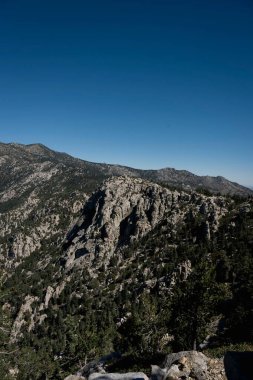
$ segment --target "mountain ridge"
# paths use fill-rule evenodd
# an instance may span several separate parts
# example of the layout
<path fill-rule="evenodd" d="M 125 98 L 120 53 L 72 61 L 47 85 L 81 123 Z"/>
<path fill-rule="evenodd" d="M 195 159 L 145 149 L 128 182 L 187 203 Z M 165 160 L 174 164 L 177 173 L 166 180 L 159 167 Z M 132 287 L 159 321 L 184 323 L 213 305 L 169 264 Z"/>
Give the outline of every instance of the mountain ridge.
<path fill-rule="evenodd" d="M 3 156 L 10 155 L 14 156 L 19 153 L 21 154 L 22 158 L 29 158 L 54 160 L 65 165 L 71 166 L 79 170 L 88 170 L 97 171 L 97 175 L 101 175 L 104 177 L 125 175 L 142 178 L 156 182 L 163 182 L 167 185 L 190 190 L 205 189 L 215 193 L 245 196 L 253 194 L 252 190 L 235 182 L 231 181 L 219 175 L 214 177 L 209 175 L 201 176 L 197 175 L 186 170 L 178 170 L 174 168 L 167 167 L 159 169 L 140 169 L 122 165 L 115 164 L 99 163 L 89 161 L 74 157 L 64 152 L 57 152 L 40 143 L 29 144 L 7 143 L 0 143 L 0 158 Z"/>

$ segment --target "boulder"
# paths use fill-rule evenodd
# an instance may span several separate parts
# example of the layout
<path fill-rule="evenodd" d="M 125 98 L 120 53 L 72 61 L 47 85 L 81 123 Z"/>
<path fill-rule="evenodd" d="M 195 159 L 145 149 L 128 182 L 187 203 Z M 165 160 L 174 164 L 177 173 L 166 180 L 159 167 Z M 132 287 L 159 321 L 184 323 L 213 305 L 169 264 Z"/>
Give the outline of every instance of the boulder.
<path fill-rule="evenodd" d="M 199 380 L 226 380 L 225 372 L 222 359 L 210 359 L 200 352 L 194 351 L 183 351 L 178 353 L 173 353 L 167 356 L 164 365 L 164 369 L 165 375 L 162 380 L 178 380 L 183 379 L 188 380 L 192 379 Z M 155 377 L 151 380 L 160 380 L 160 377 Z"/>
<path fill-rule="evenodd" d="M 197 380 L 206 380 L 208 358 L 200 352 L 194 351 L 181 351 L 183 352 L 169 354 L 166 358 L 163 366 L 169 370 L 173 364 L 177 365 L 180 370 L 189 373 L 193 374 Z"/>
<path fill-rule="evenodd" d="M 123 374 L 119 373 L 108 373 L 104 374 L 98 373 L 94 373 L 89 376 L 88 380 L 148 380 L 148 378 L 144 373 L 140 372 L 130 372 L 128 373 Z"/>
<path fill-rule="evenodd" d="M 151 379 L 149 380 L 162 380 L 164 379 L 166 375 L 166 371 L 165 370 L 160 368 L 160 367 L 156 365 L 152 365 L 151 368 Z"/>
<path fill-rule="evenodd" d="M 106 373 L 104 367 L 107 362 L 119 360 L 121 356 L 119 352 L 113 352 L 100 358 L 87 363 L 85 366 L 80 369 L 77 373 L 78 376 L 83 376 L 87 378 L 93 373 L 98 373 L 102 374 Z"/>

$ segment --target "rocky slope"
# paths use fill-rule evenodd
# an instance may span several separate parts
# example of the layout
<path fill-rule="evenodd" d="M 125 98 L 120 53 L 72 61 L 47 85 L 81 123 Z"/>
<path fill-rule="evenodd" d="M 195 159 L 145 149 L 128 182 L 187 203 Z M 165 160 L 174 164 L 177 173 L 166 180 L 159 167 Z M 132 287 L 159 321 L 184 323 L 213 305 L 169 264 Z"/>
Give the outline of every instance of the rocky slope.
<path fill-rule="evenodd" d="M 60 187 L 67 188 L 82 181 L 82 190 L 88 192 L 93 191 L 100 182 L 107 177 L 115 175 L 125 175 L 143 178 L 157 182 L 163 182 L 169 185 L 190 189 L 203 188 L 212 191 L 227 194 L 247 195 L 253 193 L 251 190 L 237 184 L 229 181 L 222 177 L 197 176 L 189 172 L 167 168 L 159 170 L 140 170 L 117 165 L 99 164 L 89 162 L 74 158 L 64 153 L 55 152 L 40 144 L 27 145 L 15 144 L 16 143 L 6 144 L 0 143 L 0 171 L 1 175 L 0 194 L 0 203 L 5 204 L 8 200 L 12 204 L 10 201 L 22 197 L 38 186 L 44 185 L 56 191 L 62 191 Z"/>
<path fill-rule="evenodd" d="M 192 221 L 199 220 L 199 229 L 192 235 L 191 240 L 196 241 L 197 239 L 210 240 L 213 235 L 218 228 L 220 218 L 228 212 L 228 208 L 234 202 L 221 196 L 207 196 L 193 192 L 192 194 L 168 189 L 156 184 L 140 179 L 128 177 L 115 177 L 105 181 L 98 191 L 94 192 L 86 202 L 77 221 L 67 234 L 65 240 L 56 240 L 61 251 L 60 264 L 55 269 L 55 278 L 46 289 L 45 297 L 41 300 L 31 297 L 26 298 L 14 323 L 12 331 L 12 339 L 16 340 L 20 334 L 25 312 L 29 309 L 32 316 L 29 329 L 33 328 L 35 322 L 41 323 L 51 298 L 57 300 L 68 282 L 74 281 L 73 270 L 77 273 L 87 269 L 89 274 L 87 281 L 91 278 L 99 278 L 98 273 L 106 271 L 106 276 L 99 282 L 98 287 L 106 287 L 106 281 L 110 282 L 113 270 L 112 263 L 117 263 L 119 271 L 113 288 L 113 292 L 121 291 L 123 285 L 120 279 L 129 270 L 133 270 L 133 263 L 136 258 L 135 253 L 125 260 L 124 256 L 127 249 L 153 231 L 162 224 L 167 237 L 167 243 L 161 247 L 163 252 L 168 250 L 167 255 L 172 255 L 175 248 L 174 239 L 188 218 Z M 145 273 L 144 282 L 128 280 L 138 289 L 152 288 L 156 286 L 160 288 L 161 293 L 171 292 L 178 279 L 186 280 L 191 271 L 191 263 L 188 259 L 176 264 L 169 276 L 155 276 L 149 267 L 149 263 L 144 260 L 145 254 L 139 251 L 138 255 L 143 261 L 138 263 L 137 273 Z M 50 245 L 42 248 L 38 245 L 37 251 L 43 253 L 40 257 L 40 261 L 36 264 L 37 268 L 51 262 L 48 253 L 54 249 Z M 56 220 L 54 231 L 50 226 L 44 230 L 51 245 L 54 237 L 60 238 Z M 157 260 L 162 260 L 159 256 L 160 250 L 157 244 Z M 12 252 L 14 252 L 16 241 L 12 241 Z M 156 267 L 162 269 L 163 265 L 161 261 Z M 38 301 L 42 302 L 39 306 L 36 311 Z M 66 204 L 65 211 L 70 212 Z M 124 314 L 118 318 L 124 318 Z"/>
<path fill-rule="evenodd" d="M 228 202 L 222 197 L 200 195 L 196 193 L 189 194 L 184 192 L 172 191 L 144 180 L 128 177 L 118 177 L 107 180 L 101 188 L 91 196 L 83 208 L 82 215 L 67 236 L 64 246 L 65 250 L 65 268 L 71 267 L 74 263 L 80 265 L 83 260 L 93 262 L 99 259 L 103 264 L 107 263 L 115 252 L 141 238 L 155 227 L 162 219 L 167 218 L 173 231 L 182 223 L 188 214 L 194 215 L 198 214 L 206 216 L 203 228 L 208 239 L 212 232 L 218 228 L 218 219 L 227 212 Z"/>
<path fill-rule="evenodd" d="M 104 177 L 98 173 L 77 160 L 63 153 L 56 153 L 41 145 L 0 144 L 0 173 L 1 177 L 0 190 L 0 258 L 3 266 L 10 267 L 18 265 L 24 258 L 47 244 L 53 244 L 62 239 L 80 210 L 89 193 L 99 184 Z"/>
<path fill-rule="evenodd" d="M 114 347 L 121 350 L 142 352 L 149 356 L 153 352 L 165 352 L 170 347 L 191 347 L 196 339 L 194 330 L 190 335 L 191 328 L 186 326 L 197 323 L 194 318 L 203 315 L 198 345 L 216 338 L 222 317 L 212 296 L 214 292 L 225 298 L 231 296 L 230 285 L 224 287 L 223 281 L 227 281 L 227 269 L 220 274 L 221 248 L 213 248 L 227 236 L 233 238 L 233 233 L 222 232 L 224 220 L 232 213 L 232 218 L 251 213 L 252 205 L 241 201 L 238 207 L 234 200 L 226 197 L 173 190 L 142 179 L 127 177 L 115 177 L 106 180 L 101 187 L 88 198 L 80 208 L 80 214 L 63 239 L 60 232 L 54 236 L 51 228 L 49 243 L 37 248 L 33 254 L 23 260 L 6 282 L 7 289 L 12 289 L 12 297 L 6 299 L 3 310 L 9 310 L 13 319 L 10 337 L 10 344 L 27 350 L 27 340 L 32 348 L 34 344 L 39 357 L 45 355 L 52 371 L 56 371 L 55 365 L 59 366 L 58 372 L 63 374 L 72 370 L 71 366 L 65 368 L 63 364 L 68 357 L 76 364 L 85 359 L 110 352 Z M 21 353 L 19 368 L 27 373 L 28 369 Z M 67 203 L 61 203 L 63 214 L 71 212 Z M 221 275 L 221 284 L 206 279 Z M 230 221 L 229 226 L 236 229 L 236 221 Z M 191 300 L 197 289 L 198 298 Z M 52 356 L 58 358 L 55 363 Z"/>
<path fill-rule="evenodd" d="M 16 379 L 64 379 L 69 373 L 74 373 L 88 361 L 116 350 L 123 353 L 124 359 L 118 364 L 110 363 L 105 372 L 146 371 L 150 364 L 158 365 L 157 371 L 166 377 L 172 366 L 161 366 L 161 357 L 172 351 L 225 345 L 232 342 L 245 342 L 252 338 L 252 283 L 253 205 L 252 198 L 240 199 L 219 195 L 206 195 L 193 190 L 173 189 L 138 176 L 128 168 L 121 177 L 122 168 L 85 162 L 61 153 L 56 153 L 41 145 L 23 146 L 14 144 L 2 147 L 2 159 L 0 169 L 3 174 L 0 222 L 0 240 L 2 267 L 1 275 L 2 289 L 0 315 L 3 324 L 0 329 L 0 352 L 8 349 L 11 354 L 2 363 L 0 354 L 0 369 L 7 368 Z M 192 366 L 188 359 L 181 362 L 172 363 L 173 378 L 191 377 Z M 209 376 L 223 375 L 219 362 L 212 363 L 206 358 L 205 367 Z M 115 175 L 108 179 L 109 172 Z"/>
<path fill-rule="evenodd" d="M 246 196 L 250 194 L 250 190 L 219 177 L 199 177 L 185 171 L 177 171 L 173 169 L 165 169 L 154 171 L 139 170 L 116 165 L 96 164 L 74 158 L 64 153 L 55 152 L 40 144 L 24 145 L 14 143 L 10 144 L 0 143 L 0 174 L 1 178 L 0 189 L 0 259 L 3 266 L 10 267 L 20 264 L 22 259 L 41 247 L 46 241 L 51 245 L 51 238 L 55 241 L 62 238 L 73 222 L 85 200 L 105 179 L 111 176 L 126 175 L 132 177 L 141 177 L 148 180 L 187 189 L 204 188 L 214 192 L 228 193 Z M 138 228 L 145 229 L 148 225 L 144 218 L 142 223 L 138 221 Z M 104 223 L 102 234 L 107 234 L 106 228 L 110 228 L 110 223 Z M 127 209 L 122 211 L 126 215 Z M 167 203 L 162 206 L 167 208 Z"/>

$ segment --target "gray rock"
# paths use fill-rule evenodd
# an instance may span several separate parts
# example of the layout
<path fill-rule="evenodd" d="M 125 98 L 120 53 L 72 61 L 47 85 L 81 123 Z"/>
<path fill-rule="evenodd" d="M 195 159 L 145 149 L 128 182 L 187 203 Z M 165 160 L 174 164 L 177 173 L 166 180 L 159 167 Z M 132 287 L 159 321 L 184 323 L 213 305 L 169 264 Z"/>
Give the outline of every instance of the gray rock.
<path fill-rule="evenodd" d="M 182 352 L 170 354 L 166 357 L 166 359 L 163 366 L 167 369 L 167 373 L 168 379 L 173 379 L 173 375 L 176 380 L 182 376 L 195 376 L 194 378 L 197 380 L 206 380 L 207 378 L 208 369 L 207 362 L 208 364 L 208 359 L 205 355 L 200 352 L 194 351 L 182 351 Z"/>
<path fill-rule="evenodd" d="M 106 374 L 94 373 L 89 376 L 88 380 L 148 380 L 148 378 L 144 373 L 140 372 L 131 372 L 123 374 L 119 373 L 108 373 Z"/>
<path fill-rule="evenodd" d="M 77 375 L 86 377 L 87 378 L 93 373 L 102 373 L 102 374 L 106 373 L 104 369 L 104 365 L 108 362 L 110 361 L 114 361 L 120 359 L 121 355 L 120 354 L 116 352 L 113 352 L 111 353 L 93 361 L 89 362 L 77 372 Z"/>
<path fill-rule="evenodd" d="M 168 371 L 164 379 L 169 380 L 185 379 L 187 379 L 190 374 L 190 372 L 189 370 L 185 371 L 181 371 L 179 367 L 179 365 L 175 365 L 175 364 L 171 366 L 171 367 Z"/>
<path fill-rule="evenodd" d="M 84 206 L 82 215 L 68 234 L 65 243 L 65 249 L 62 260 L 65 262 L 65 268 L 70 271 L 73 266 L 81 267 L 86 263 L 93 263 L 103 262 L 106 266 L 113 255 L 123 247 L 141 238 L 155 227 L 169 213 L 170 222 L 174 227 L 183 222 L 185 217 L 191 211 L 195 215 L 200 213 L 198 204 L 199 200 L 197 197 L 193 198 L 186 197 L 184 192 L 173 191 L 153 183 L 138 178 L 126 177 L 114 177 L 105 181 L 102 187 L 90 197 Z M 205 213 L 208 215 L 216 215 L 216 219 L 212 222 L 205 221 L 203 225 L 205 236 L 209 239 L 214 222 L 216 228 L 220 217 L 226 213 L 228 209 L 220 207 L 220 198 L 214 197 L 207 197 L 202 195 L 200 201 L 205 207 Z M 185 278 L 189 270 L 186 268 Z"/>
<path fill-rule="evenodd" d="M 69 268 L 86 260 L 95 260 L 103 258 L 108 261 L 116 249 L 127 245 L 135 240 L 139 239 L 156 226 L 170 208 L 172 204 L 172 192 L 169 190 L 158 185 L 136 178 L 124 177 L 118 177 L 107 180 L 98 192 L 94 193 L 85 205 L 82 216 L 68 235 L 66 241 L 68 248 L 65 254 L 66 263 L 66 267 Z M 180 193 L 174 192 L 175 195 Z"/>
<path fill-rule="evenodd" d="M 150 380 L 162 380 L 164 379 L 166 375 L 166 371 L 162 369 L 158 366 L 156 365 L 152 365 L 151 368 L 151 376 Z"/>

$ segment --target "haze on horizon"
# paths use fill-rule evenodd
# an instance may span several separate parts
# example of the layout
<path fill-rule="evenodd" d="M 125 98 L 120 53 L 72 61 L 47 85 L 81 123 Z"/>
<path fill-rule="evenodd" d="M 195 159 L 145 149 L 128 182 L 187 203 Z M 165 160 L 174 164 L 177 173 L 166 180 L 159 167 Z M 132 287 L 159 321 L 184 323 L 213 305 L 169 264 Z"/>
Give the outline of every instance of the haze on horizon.
<path fill-rule="evenodd" d="M 89 161 L 112 163 L 147 169 L 170 167 L 187 170 L 200 175 L 222 176 L 247 186 L 253 186 L 253 125 L 253 3 L 248 0 L 228 2 L 224 0 L 208 2 L 201 0 L 107 0 L 80 1 L 32 0 L 0 2 L 0 142 L 42 143 L 49 147 Z"/>

